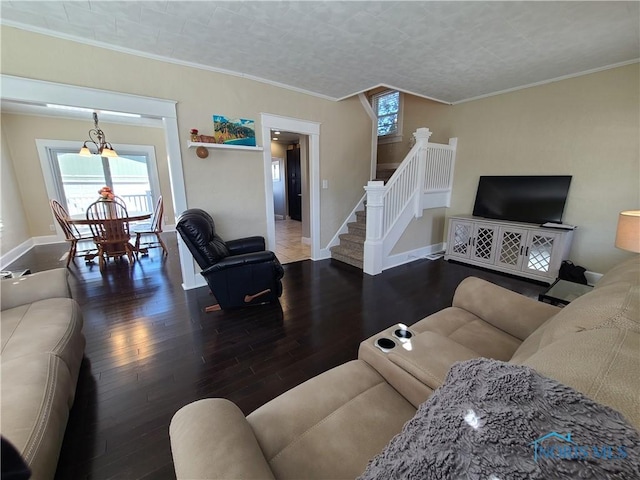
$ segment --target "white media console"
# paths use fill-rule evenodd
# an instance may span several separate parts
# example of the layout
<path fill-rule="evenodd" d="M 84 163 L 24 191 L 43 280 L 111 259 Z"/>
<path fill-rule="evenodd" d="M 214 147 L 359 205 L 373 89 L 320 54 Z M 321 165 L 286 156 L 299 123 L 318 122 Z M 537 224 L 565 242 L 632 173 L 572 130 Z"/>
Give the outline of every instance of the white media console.
<path fill-rule="evenodd" d="M 453 260 L 532 279 L 548 283 L 552 283 L 557 277 L 562 261 L 568 258 L 573 236 L 573 227 L 563 228 L 554 228 L 525 223 L 496 220 L 470 216 L 456 216 L 450 218 L 445 260 Z"/>

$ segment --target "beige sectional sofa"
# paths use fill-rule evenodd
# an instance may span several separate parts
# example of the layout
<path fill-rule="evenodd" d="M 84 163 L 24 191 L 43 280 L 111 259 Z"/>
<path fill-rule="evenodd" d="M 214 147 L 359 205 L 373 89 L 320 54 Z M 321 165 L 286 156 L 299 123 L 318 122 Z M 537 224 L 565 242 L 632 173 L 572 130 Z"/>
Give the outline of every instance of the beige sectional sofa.
<path fill-rule="evenodd" d="M 85 339 L 82 333 L 83 320 L 79 306 L 71 297 L 67 280 L 68 273 L 66 269 L 56 269 L 12 279 L 1 280 L 1 334 L 2 342 L 1 365 L 1 435 L 13 444 L 31 469 L 33 479 L 46 479 L 54 477 L 70 409 L 73 404 L 77 380 L 84 351 Z"/>
<path fill-rule="evenodd" d="M 598 403 L 611 407 L 623 414 L 636 428 L 640 427 L 640 257 L 635 257 L 613 269 L 601 278 L 593 291 L 577 299 L 563 309 L 530 299 L 477 278 L 467 278 L 457 287 L 452 306 L 407 327 L 413 335 L 409 342 L 402 342 L 393 335 L 401 327 L 395 325 L 361 343 L 357 359 L 326 372 L 283 394 L 245 417 L 235 405 L 225 399 L 204 399 L 185 406 L 175 414 L 169 429 L 176 473 L 179 479 L 214 478 L 275 478 L 279 479 L 354 478 L 362 474 L 371 458 L 378 454 L 443 382 L 452 364 L 467 359 L 485 357 L 531 367 L 541 374 L 576 389 Z M 393 339 L 397 345 L 385 353 L 374 344 L 381 337 Z"/>

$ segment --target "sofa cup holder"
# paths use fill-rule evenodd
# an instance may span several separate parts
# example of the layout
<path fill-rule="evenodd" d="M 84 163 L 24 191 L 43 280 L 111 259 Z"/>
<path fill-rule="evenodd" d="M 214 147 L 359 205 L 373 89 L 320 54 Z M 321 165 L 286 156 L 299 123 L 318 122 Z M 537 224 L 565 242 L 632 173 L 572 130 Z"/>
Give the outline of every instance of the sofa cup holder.
<path fill-rule="evenodd" d="M 402 342 L 408 341 L 410 339 L 414 336 L 413 332 L 407 329 L 399 328 L 395 330 L 394 329 L 393 336 L 395 337 L 401 341 Z"/>
<path fill-rule="evenodd" d="M 387 353 L 393 349 L 396 345 L 396 343 L 393 339 L 386 337 L 382 337 L 377 339 L 374 343 L 375 346 L 382 351 L 382 352 Z"/>

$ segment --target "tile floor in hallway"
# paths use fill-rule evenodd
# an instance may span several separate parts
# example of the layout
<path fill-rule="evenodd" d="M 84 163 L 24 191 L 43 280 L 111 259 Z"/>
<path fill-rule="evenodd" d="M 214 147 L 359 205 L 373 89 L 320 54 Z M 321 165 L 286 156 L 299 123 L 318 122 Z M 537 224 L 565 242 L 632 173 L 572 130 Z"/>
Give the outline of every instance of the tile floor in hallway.
<path fill-rule="evenodd" d="M 275 253 L 281 263 L 284 264 L 304 260 L 310 258 L 310 245 L 302 243 L 302 222 L 289 219 L 287 220 L 275 220 L 276 246 Z"/>

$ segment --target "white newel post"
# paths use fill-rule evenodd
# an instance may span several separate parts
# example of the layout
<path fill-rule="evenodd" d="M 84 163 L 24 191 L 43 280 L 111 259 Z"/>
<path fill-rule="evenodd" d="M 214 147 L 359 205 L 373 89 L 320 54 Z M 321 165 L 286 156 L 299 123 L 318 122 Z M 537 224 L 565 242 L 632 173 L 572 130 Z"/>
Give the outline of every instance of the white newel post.
<path fill-rule="evenodd" d="M 366 203 L 366 239 L 364 245 L 363 272 L 374 276 L 382 272 L 383 230 L 384 196 L 386 189 L 383 181 L 370 181 L 364 188 L 367 194 Z"/>
<path fill-rule="evenodd" d="M 419 153 L 418 172 L 417 179 L 419 183 L 415 198 L 415 211 L 414 213 L 416 218 L 422 217 L 423 207 L 422 202 L 423 186 L 425 181 L 426 169 L 426 162 L 427 154 L 426 149 L 432 132 L 427 127 L 420 127 L 413 134 L 416 144 L 420 146 Z"/>

